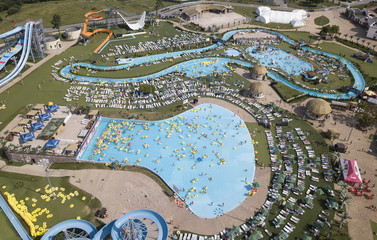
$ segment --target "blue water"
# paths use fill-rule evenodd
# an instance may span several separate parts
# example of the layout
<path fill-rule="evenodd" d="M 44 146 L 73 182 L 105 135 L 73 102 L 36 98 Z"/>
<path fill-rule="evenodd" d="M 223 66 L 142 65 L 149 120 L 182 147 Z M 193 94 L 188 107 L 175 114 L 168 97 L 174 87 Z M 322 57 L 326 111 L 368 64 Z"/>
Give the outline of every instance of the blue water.
<path fill-rule="evenodd" d="M 254 177 L 255 168 L 254 163 L 254 150 L 252 140 L 243 120 L 228 110 L 216 105 L 202 104 L 191 110 L 169 119 L 151 122 L 143 121 L 149 125 L 133 124 L 140 121 L 103 118 L 95 133 L 84 152 L 80 160 L 100 162 L 111 162 L 116 160 L 124 164 L 144 166 L 157 174 L 173 189 L 180 189 L 177 193 L 186 203 L 194 214 L 203 218 L 213 218 L 232 210 L 245 200 L 248 194 L 249 186 L 245 181 L 252 182 Z"/>
<path fill-rule="evenodd" d="M 226 55 L 231 57 L 235 57 L 240 56 L 241 53 L 239 53 L 241 52 L 235 49 L 227 49 L 225 52 Z"/>
<path fill-rule="evenodd" d="M 243 66 L 252 66 L 248 62 L 223 58 L 203 58 L 201 59 L 191 60 L 183 62 L 161 71 L 150 75 L 141 77 L 116 79 L 112 78 L 102 78 L 78 75 L 71 71 L 71 66 L 65 66 L 59 73 L 66 78 L 79 81 L 106 82 L 122 83 L 125 82 L 138 82 L 158 77 L 176 71 L 181 72 L 185 72 L 188 76 L 193 78 L 208 75 L 215 73 L 222 73 L 232 71 L 226 64 L 231 61 L 236 62 Z M 143 64 L 148 64 L 155 61 L 170 58 L 189 53 L 199 53 L 217 48 L 221 46 L 222 42 L 203 48 L 180 51 L 136 58 L 133 59 L 132 63 L 114 66 L 101 66 L 85 63 L 75 63 L 72 66 L 77 66 L 104 71 L 108 71 L 126 69 Z M 356 94 L 352 92 L 335 94 L 317 92 L 312 90 L 308 90 L 299 86 L 295 85 L 287 80 L 271 72 L 267 75 L 275 80 L 280 82 L 294 89 L 312 96 L 330 99 L 351 99 L 356 97 Z M 355 81 L 353 88 L 363 92 L 365 86 L 365 82 L 363 77 L 356 67 L 349 61 L 343 57 L 313 49 L 304 46 L 303 49 L 339 59 L 343 62 L 350 71 Z M 299 74 L 301 70 L 309 69 L 310 64 L 297 58 L 294 59 L 295 64 L 288 64 L 293 66 L 285 66 L 283 58 L 275 54 L 274 65 L 278 66 L 284 70 L 295 75 Z M 224 34 L 222 40 L 227 42 L 236 32 L 253 31 L 261 31 L 280 36 L 283 40 L 292 45 L 298 44 L 282 34 L 267 30 L 255 29 L 240 29 L 228 32 Z M 287 53 L 279 49 L 281 55 Z M 212 62 L 209 64 L 206 62 Z"/>
<path fill-rule="evenodd" d="M 267 67 L 271 67 L 280 69 L 286 72 L 291 75 L 300 75 L 300 73 L 307 71 L 313 71 L 313 66 L 309 63 L 305 61 L 300 59 L 293 55 L 288 53 L 285 51 L 275 47 L 266 46 L 266 51 L 258 51 L 254 53 L 252 52 L 258 48 L 256 45 L 252 47 L 248 47 L 246 51 L 249 55 L 258 60 L 260 64 L 264 65 Z"/>

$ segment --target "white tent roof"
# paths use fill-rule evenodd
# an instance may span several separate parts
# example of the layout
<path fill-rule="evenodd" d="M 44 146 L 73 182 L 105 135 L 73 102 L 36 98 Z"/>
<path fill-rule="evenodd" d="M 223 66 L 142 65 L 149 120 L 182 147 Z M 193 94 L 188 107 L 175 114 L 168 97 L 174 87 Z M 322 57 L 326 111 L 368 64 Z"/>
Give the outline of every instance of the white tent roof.
<path fill-rule="evenodd" d="M 280 11 L 275 11 L 270 9 L 269 7 L 262 6 L 257 8 L 256 12 L 259 16 L 255 20 L 260 22 L 267 23 L 271 22 L 276 23 L 290 24 L 295 27 L 305 26 L 306 25 L 303 19 L 307 17 L 307 12 L 304 10 L 293 10 L 292 12 Z"/>

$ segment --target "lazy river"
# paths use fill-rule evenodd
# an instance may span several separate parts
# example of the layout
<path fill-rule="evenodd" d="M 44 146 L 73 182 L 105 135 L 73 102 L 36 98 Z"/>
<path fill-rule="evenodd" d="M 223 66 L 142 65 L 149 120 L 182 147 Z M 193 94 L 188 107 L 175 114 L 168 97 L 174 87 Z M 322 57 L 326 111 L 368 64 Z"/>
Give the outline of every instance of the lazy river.
<path fill-rule="evenodd" d="M 202 58 L 183 62 L 153 74 L 145 76 L 132 78 L 103 78 L 87 76 L 81 76 L 72 71 L 72 67 L 76 67 L 85 68 L 103 71 L 112 71 L 124 69 L 128 69 L 134 66 L 151 63 L 158 60 L 172 58 L 186 54 L 193 53 L 199 53 L 216 49 L 222 46 L 222 41 L 215 44 L 204 48 L 194 49 L 174 52 L 134 58 L 129 63 L 113 66 L 102 66 L 86 63 L 76 63 L 65 67 L 59 72 L 63 77 L 78 81 L 103 82 L 123 83 L 126 82 L 138 82 L 159 77 L 172 72 L 185 72 L 188 77 L 196 77 L 203 76 L 215 73 L 223 73 L 233 71 L 228 65 L 229 62 L 235 62 L 240 65 L 245 66 L 253 66 L 249 62 L 227 58 Z M 307 69 L 313 69 L 310 64 L 300 59 L 286 55 L 287 53 L 281 50 L 276 49 L 273 61 L 273 67 L 279 67 L 286 71 L 287 70 L 293 74 L 298 75 Z M 312 96 L 333 99 L 351 99 L 357 96 L 354 90 L 346 93 L 324 93 L 306 89 L 295 84 L 270 71 L 268 74 L 269 77 L 286 85 L 294 89 Z M 355 81 L 353 88 L 359 91 L 363 91 L 365 87 L 365 81 L 358 69 L 348 60 L 337 55 L 324 52 L 306 47 L 301 48 L 317 54 L 321 54 L 341 60 L 351 73 Z M 283 40 L 292 45 L 298 44 L 282 34 L 272 31 L 256 29 L 240 29 L 224 33 L 222 40 L 225 41 L 229 40 L 235 33 L 245 31 L 261 31 L 280 36 Z M 262 59 L 263 52 L 259 52 L 253 57 Z M 293 65 L 301 64 L 300 66 L 288 67 L 283 67 L 288 64 Z"/>

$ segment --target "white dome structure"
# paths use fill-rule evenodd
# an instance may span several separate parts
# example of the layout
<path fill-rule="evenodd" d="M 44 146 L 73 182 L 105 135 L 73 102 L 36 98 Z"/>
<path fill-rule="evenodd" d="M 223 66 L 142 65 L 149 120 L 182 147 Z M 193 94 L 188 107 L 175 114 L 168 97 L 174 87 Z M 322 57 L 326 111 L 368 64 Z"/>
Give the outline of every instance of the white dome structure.
<path fill-rule="evenodd" d="M 271 22 L 275 23 L 290 24 L 294 27 L 299 27 L 304 26 L 306 25 L 304 20 L 307 16 L 307 12 L 304 10 L 293 10 L 292 12 L 278 11 L 271 10 L 269 7 L 262 6 L 257 8 L 256 13 L 259 15 L 256 19 L 256 21 L 259 21 L 267 24 Z"/>

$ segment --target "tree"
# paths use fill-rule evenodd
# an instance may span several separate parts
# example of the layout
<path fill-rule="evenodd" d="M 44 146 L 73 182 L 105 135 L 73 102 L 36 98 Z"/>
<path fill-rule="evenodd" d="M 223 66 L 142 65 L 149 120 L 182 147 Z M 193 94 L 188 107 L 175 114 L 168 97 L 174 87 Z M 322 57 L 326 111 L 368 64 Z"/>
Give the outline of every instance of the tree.
<path fill-rule="evenodd" d="M 373 51 L 377 45 L 375 44 L 371 47 L 373 47 Z"/>
<path fill-rule="evenodd" d="M 352 39 L 355 37 L 352 35 L 351 34 L 350 38 L 353 43 Z"/>
<path fill-rule="evenodd" d="M 329 220 L 331 221 L 325 221 L 326 225 L 329 227 L 329 231 L 326 236 L 328 239 L 331 235 L 333 224 L 334 223 L 333 220 Z"/>
<path fill-rule="evenodd" d="M 141 84 L 139 87 L 139 91 L 147 94 L 152 93 L 156 90 L 156 89 L 154 85 L 146 84 Z"/>
<path fill-rule="evenodd" d="M 345 39 L 347 39 L 348 35 L 349 34 L 344 34 Z"/>
<path fill-rule="evenodd" d="M 19 12 L 21 7 L 22 6 L 15 5 L 11 7 L 7 10 L 8 15 L 11 15 Z"/>
<path fill-rule="evenodd" d="M 346 192 L 341 192 L 340 197 L 341 204 L 340 208 L 343 209 L 344 205 L 345 204 L 349 204 L 349 200 L 352 199 L 352 196 L 348 195 Z"/>
<path fill-rule="evenodd" d="M 356 112 L 356 117 L 361 128 L 366 128 L 370 126 L 371 126 L 377 122 L 377 109 L 374 107 L 372 107 L 365 102 L 362 102 L 358 104 L 359 109 L 357 113 Z"/>
<path fill-rule="evenodd" d="M 311 5 L 315 4 L 314 5 L 316 6 L 320 3 L 324 2 L 324 0 L 306 0 L 307 3 Z"/>
<path fill-rule="evenodd" d="M 367 43 L 368 49 L 371 43 L 369 40 Z"/>
<path fill-rule="evenodd" d="M 362 42 L 364 46 L 366 40 L 364 39 L 362 39 Z"/>
<path fill-rule="evenodd" d="M 163 0 L 156 0 L 155 10 L 155 12 L 156 10 L 155 15 L 157 19 L 157 13 L 159 8 L 163 7 Z"/>
<path fill-rule="evenodd" d="M 51 23 L 53 26 L 53 28 L 57 29 L 59 33 L 59 37 L 60 35 L 60 29 L 61 23 L 61 19 L 60 15 L 56 14 L 54 14 L 52 19 Z"/>
<path fill-rule="evenodd" d="M 358 45 L 358 41 L 360 40 L 360 37 L 356 37 L 357 43 Z"/>
<path fill-rule="evenodd" d="M 2 16 L 1 18 L 0 16 L 0 22 L 4 21 L 3 20 Z"/>
<path fill-rule="evenodd" d="M 337 214 L 341 219 L 339 227 L 342 228 L 343 223 L 346 222 L 347 219 L 351 219 L 350 215 L 345 211 L 340 211 L 342 212 L 338 213 Z"/>

